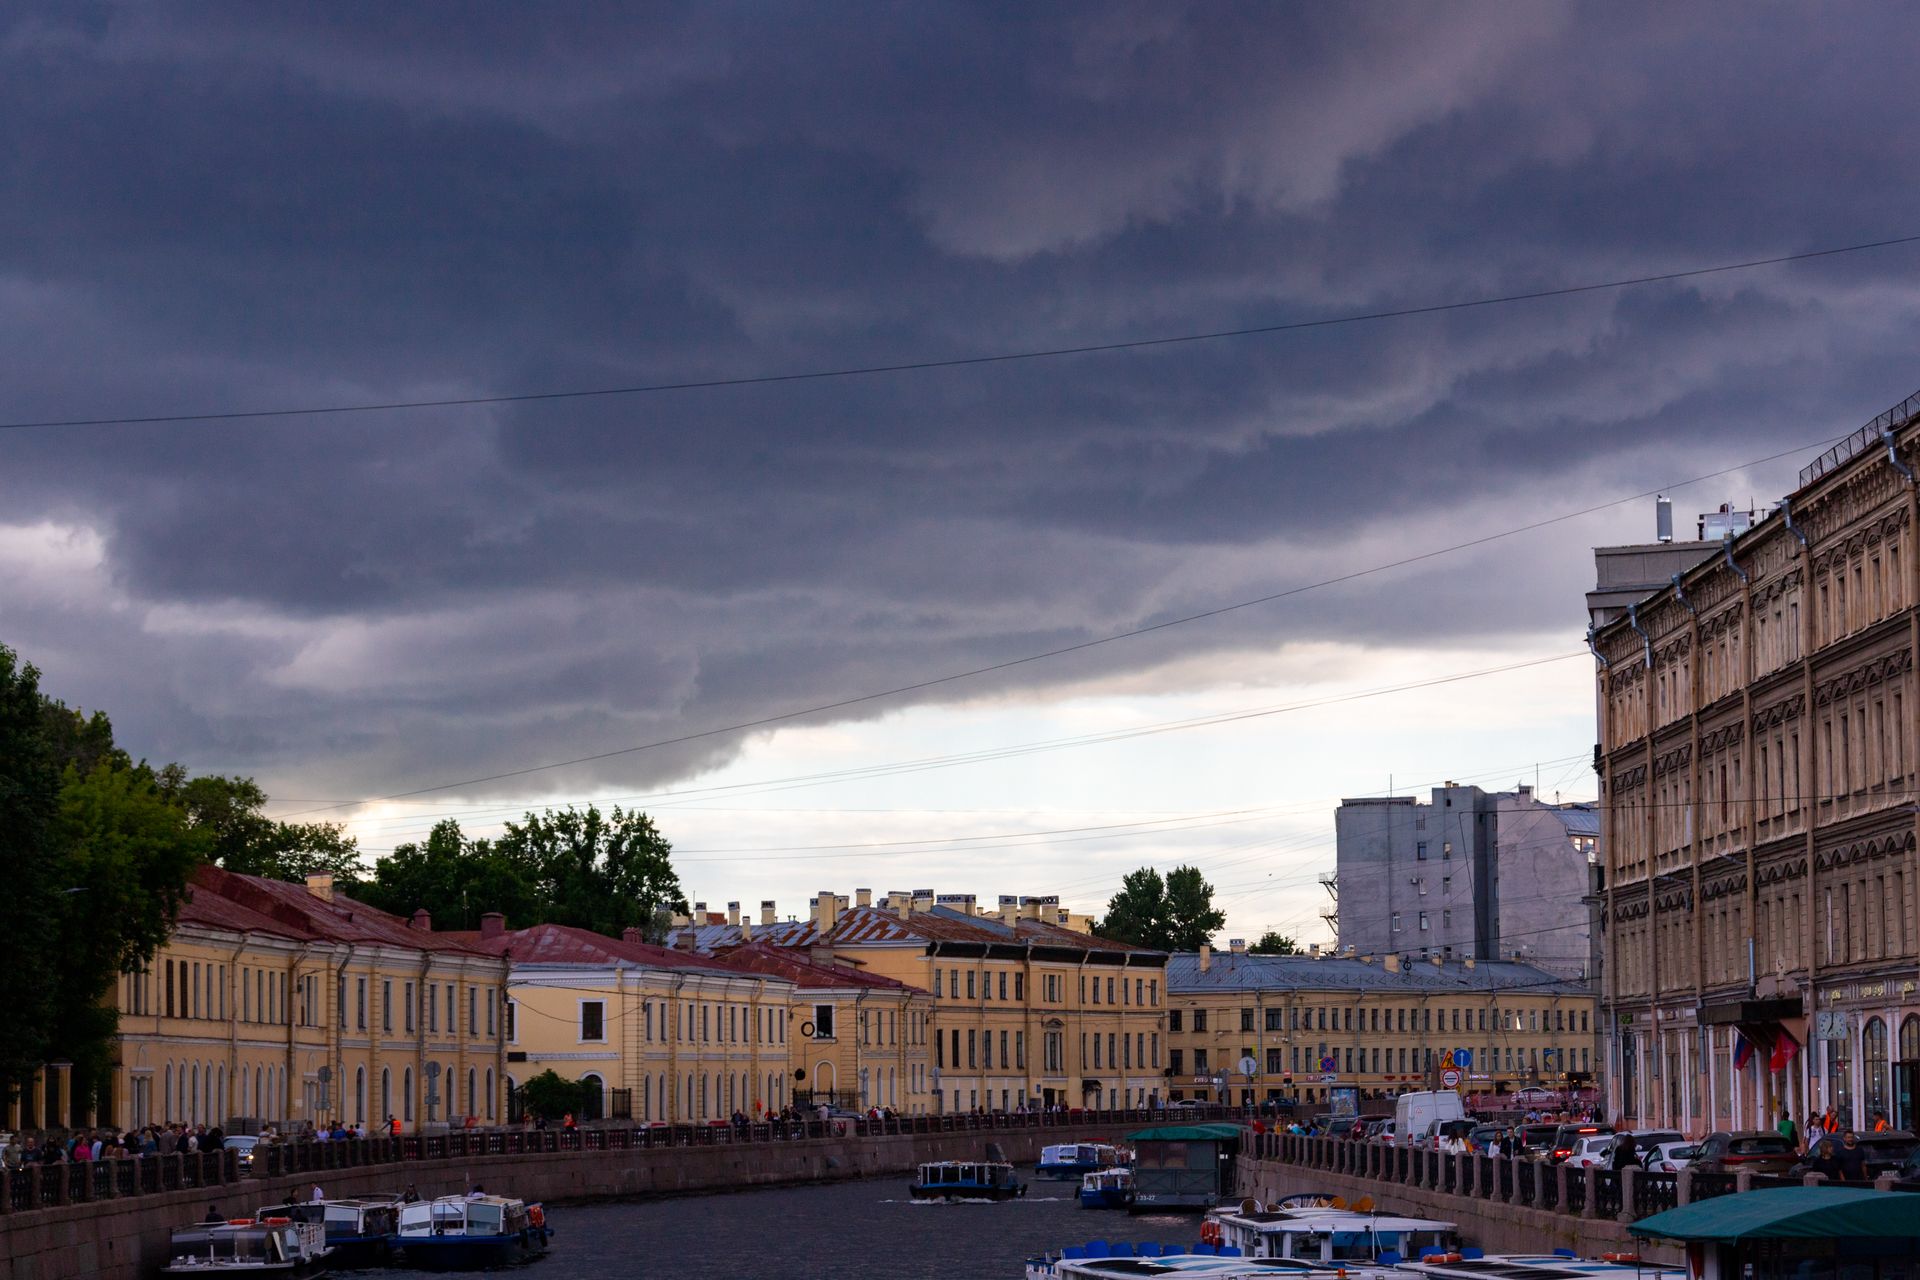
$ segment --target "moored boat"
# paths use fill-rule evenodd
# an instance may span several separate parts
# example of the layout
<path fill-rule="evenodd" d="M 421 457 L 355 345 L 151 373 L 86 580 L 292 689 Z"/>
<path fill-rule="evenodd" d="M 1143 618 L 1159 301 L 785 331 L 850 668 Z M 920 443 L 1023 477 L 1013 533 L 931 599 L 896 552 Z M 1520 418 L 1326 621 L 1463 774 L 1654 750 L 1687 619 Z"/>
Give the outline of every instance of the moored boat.
<path fill-rule="evenodd" d="M 350 1268 L 383 1266 L 390 1262 L 393 1236 L 398 1232 L 399 1195 L 327 1200 L 262 1207 L 255 1216 L 260 1222 L 279 1217 L 319 1225 L 324 1234 L 324 1242 L 330 1253 L 329 1266 Z"/>
<path fill-rule="evenodd" d="M 320 1225 L 293 1221 L 286 1217 L 276 1217 L 263 1221 L 238 1219 L 179 1228 L 170 1233 L 168 1260 L 161 1270 L 167 1274 L 200 1274 L 230 1272 L 250 1274 L 293 1275 L 309 1274 L 323 1266 L 328 1254 Z"/>
<path fill-rule="evenodd" d="M 1313 1266 L 1338 1266 L 1371 1263 L 1392 1267 L 1427 1252 L 1452 1255 L 1460 1249 L 1456 1223 L 1327 1207 L 1263 1208 L 1256 1202 L 1245 1202 L 1235 1208 L 1214 1210 L 1202 1224 L 1202 1238 L 1252 1259 L 1285 1259 Z"/>
<path fill-rule="evenodd" d="M 1079 1198 L 1082 1207 L 1092 1209 L 1125 1209 L 1130 1199 L 1132 1187 L 1132 1170 L 1122 1166 L 1087 1173 L 1082 1177 Z"/>
<path fill-rule="evenodd" d="M 1299 1280 L 1416 1280 L 1412 1273 L 1392 1266 L 1360 1263 L 1337 1266 L 1315 1266 L 1289 1259 L 1256 1259 L 1239 1256 L 1233 1249 L 1205 1244 L 1187 1245 L 1094 1241 L 1026 1261 L 1025 1280 L 1137 1280 L 1141 1277 L 1163 1276 L 1183 1280 L 1255 1280 L 1260 1277 L 1286 1276 Z"/>
<path fill-rule="evenodd" d="M 992 1161 L 941 1161 L 920 1164 L 917 1180 L 910 1186 L 910 1194 L 914 1199 L 960 1201 L 965 1200 L 1002 1201 L 1024 1196 L 1026 1189 L 1016 1178 L 1012 1164 Z"/>
<path fill-rule="evenodd" d="M 1116 1146 L 1100 1143 L 1067 1143 L 1044 1147 L 1035 1171 L 1036 1178 L 1067 1180 L 1080 1178 L 1087 1173 L 1128 1164 L 1126 1153 Z"/>
<path fill-rule="evenodd" d="M 1442 1254 L 1431 1254 L 1403 1265 L 1405 1269 L 1421 1276 L 1451 1280 L 1635 1280 L 1686 1280 L 1686 1269 L 1681 1266 L 1665 1266 L 1641 1260 L 1636 1256 L 1603 1255 L 1600 1259 L 1581 1259 L 1566 1251 L 1554 1254 L 1491 1255 L 1469 1248 Z"/>
<path fill-rule="evenodd" d="M 550 1235 L 543 1206 L 511 1198 L 476 1193 L 465 1196 L 451 1196 L 399 1206 L 397 1234 L 391 1239 L 394 1252 L 405 1266 L 425 1270 L 474 1270 L 512 1264 L 544 1251 Z"/>

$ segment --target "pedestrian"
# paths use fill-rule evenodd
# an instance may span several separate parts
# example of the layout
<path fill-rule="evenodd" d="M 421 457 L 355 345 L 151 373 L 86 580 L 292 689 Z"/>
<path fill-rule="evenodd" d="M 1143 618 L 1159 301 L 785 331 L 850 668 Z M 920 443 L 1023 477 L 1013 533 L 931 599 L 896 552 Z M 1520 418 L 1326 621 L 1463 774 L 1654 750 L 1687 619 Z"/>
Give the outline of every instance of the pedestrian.
<path fill-rule="evenodd" d="M 1858 1146 L 1858 1135 L 1853 1130 L 1847 1130 L 1844 1135 L 1837 1157 L 1840 1169 L 1840 1178 L 1850 1181 L 1864 1181 L 1867 1177 L 1865 1161 L 1866 1152 Z"/>
<path fill-rule="evenodd" d="M 387 1116 L 386 1125 L 389 1135 L 396 1138 L 401 1136 L 401 1122 L 391 1113 Z"/>
<path fill-rule="evenodd" d="M 1808 1163 L 1809 1171 L 1823 1175 L 1829 1181 L 1837 1181 L 1843 1176 L 1841 1162 L 1838 1156 L 1838 1145 L 1831 1137 L 1816 1139 L 1815 1151 Z"/>
<path fill-rule="evenodd" d="M 1778 1108 L 1776 1112 L 1776 1131 L 1792 1146 L 1797 1150 L 1799 1145 L 1796 1127 L 1794 1122 L 1784 1108 Z"/>
<path fill-rule="evenodd" d="M 1616 1137 L 1610 1156 L 1609 1168 L 1616 1172 L 1629 1168 L 1640 1168 L 1641 1162 L 1637 1148 L 1631 1135 L 1621 1134 Z"/>
<path fill-rule="evenodd" d="M 312 1185 L 311 1189 L 310 1200 L 315 1203 L 323 1202 L 325 1197 L 321 1185 L 317 1183 Z"/>
<path fill-rule="evenodd" d="M 1876 1110 L 1873 1114 L 1872 1132 L 1878 1133 L 1885 1132 L 1890 1128 L 1888 1120 L 1884 1112 Z"/>
<path fill-rule="evenodd" d="M 216 1224 L 223 1223 L 224 1219 L 216 1203 L 209 1202 L 207 1211 L 202 1221 L 206 1224 Z"/>

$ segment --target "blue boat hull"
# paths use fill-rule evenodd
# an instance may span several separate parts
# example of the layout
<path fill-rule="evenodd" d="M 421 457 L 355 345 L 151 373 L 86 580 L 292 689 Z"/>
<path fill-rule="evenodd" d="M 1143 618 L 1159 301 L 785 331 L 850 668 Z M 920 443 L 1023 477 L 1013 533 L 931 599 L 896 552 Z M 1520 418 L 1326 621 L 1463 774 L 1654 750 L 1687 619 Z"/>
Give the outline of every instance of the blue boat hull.
<path fill-rule="evenodd" d="M 1017 1198 L 1025 1194 L 1025 1188 L 1017 1184 L 1006 1186 L 975 1186 L 960 1184 L 948 1184 L 926 1185 L 916 1184 L 910 1187 L 910 1195 L 915 1199 L 991 1201 L 1003 1201 Z"/>
<path fill-rule="evenodd" d="M 498 1236 L 467 1236 L 451 1234 L 428 1237 L 394 1237 L 394 1251 L 402 1265 L 428 1271 L 469 1271 L 512 1265 L 545 1250 L 549 1233 L 546 1228 L 530 1228 L 524 1232 Z"/>
<path fill-rule="evenodd" d="M 1081 1207 L 1089 1209 L 1122 1210 L 1128 1207 L 1130 1192 L 1124 1189 L 1117 1188 L 1083 1189 L 1079 1193 Z"/>

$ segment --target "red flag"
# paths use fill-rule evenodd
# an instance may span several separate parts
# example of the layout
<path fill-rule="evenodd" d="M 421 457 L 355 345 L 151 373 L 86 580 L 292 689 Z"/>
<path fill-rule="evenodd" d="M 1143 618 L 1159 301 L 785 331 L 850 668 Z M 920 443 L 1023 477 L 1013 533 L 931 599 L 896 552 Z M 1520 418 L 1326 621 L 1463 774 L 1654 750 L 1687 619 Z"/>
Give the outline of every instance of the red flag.
<path fill-rule="evenodd" d="M 1799 1042 L 1782 1026 L 1777 1031 L 1769 1061 L 1769 1069 L 1775 1072 L 1784 1071 L 1800 1049 Z"/>

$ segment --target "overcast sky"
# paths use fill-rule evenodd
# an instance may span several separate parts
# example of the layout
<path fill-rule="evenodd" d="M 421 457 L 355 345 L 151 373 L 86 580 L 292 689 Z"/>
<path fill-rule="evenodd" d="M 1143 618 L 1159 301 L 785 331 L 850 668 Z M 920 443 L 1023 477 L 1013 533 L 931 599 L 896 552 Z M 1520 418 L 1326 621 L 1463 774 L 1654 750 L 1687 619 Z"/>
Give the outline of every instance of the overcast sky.
<path fill-rule="evenodd" d="M 0 632 L 68 702 L 106 709 L 136 754 L 260 778 L 287 812 L 344 819 L 376 853 L 453 813 L 477 833 L 528 805 L 633 797 L 658 814 L 697 896 L 799 910 L 818 887 L 1046 893 L 1095 909 L 1131 866 L 1197 861 L 1230 899 L 1230 932 L 1318 937 L 1336 798 L 1457 778 L 1591 796 L 1591 671 L 1580 641 L 1593 544 L 1647 539 L 1650 500 L 1149 635 L 782 723 L 369 807 L 328 807 L 672 739 L 944 677 L 1267 595 L 1732 467 L 1675 497 L 1683 521 L 1723 500 L 1777 500 L 1819 446 L 1919 387 L 1920 244 L 1573 297 L 1125 352 L 758 386 L 414 411 L 0 431 Z M 721 4 L 680 7 L 15 3 L 0 11 L 0 422 L 209 413 L 729 379 L 1187 335 L 1529 292 L 1917 235 L 1914 19 L 1897 5 Z M 1523 670 L 1317 708 L 1275 709 L 1549 657 Z M 1270 714 L 1098 743 L 1084 738 L 1255 710 Z"/>

